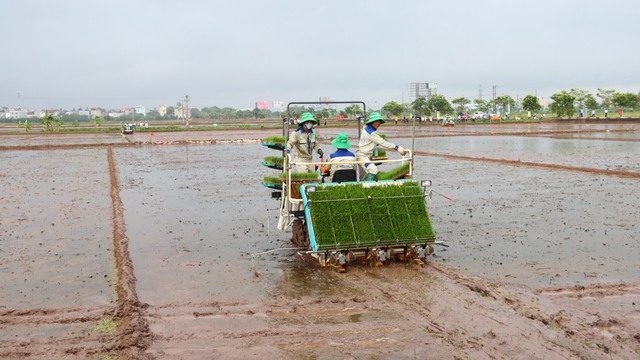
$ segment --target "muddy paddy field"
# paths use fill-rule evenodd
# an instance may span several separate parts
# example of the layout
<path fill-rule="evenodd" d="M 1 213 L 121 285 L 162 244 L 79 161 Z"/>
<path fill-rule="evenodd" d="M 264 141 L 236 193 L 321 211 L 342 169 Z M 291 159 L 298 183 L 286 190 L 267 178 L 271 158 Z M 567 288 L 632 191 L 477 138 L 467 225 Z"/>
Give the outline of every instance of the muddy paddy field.
<path fill-rule="evenodd" d="M 414 179 L 432 179 L 434 192 L 427 205 L 438 237 L 450 246 L 438 248 L 425 267 L 399 262 L 379 268 L 352 266 L 346 274 L 339 274 L 291 250 L 291 233 L 276 230 L 278 203 L 260 183 L 263 176 L 276 174 L 259 163 L 276 152 L 260 145 L 259 138 L 282 133 L 278 129 L 193 132 L 141 133 L 125 137 L 119 134 L 38 134 L 0 135 L 0 359 L 599 359 L 637 359 L 640 352 L 640 123 L 561 124 L 422 126 L 417 129 Z M 381 130 L 390 140 L 411 149 L 411 127 L 385 124 Z M 345 128 L 318 128 L 327 153 L 330 139 Z M 357 130 L 346 130 L 354 140 Z"/>

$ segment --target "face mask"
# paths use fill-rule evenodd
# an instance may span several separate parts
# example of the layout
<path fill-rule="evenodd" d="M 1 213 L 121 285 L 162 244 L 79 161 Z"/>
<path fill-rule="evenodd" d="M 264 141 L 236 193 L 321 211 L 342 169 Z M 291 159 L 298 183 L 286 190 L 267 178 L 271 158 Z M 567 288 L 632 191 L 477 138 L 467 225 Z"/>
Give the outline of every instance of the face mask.
<path fill-rule="evenodd" d="M 309 130 L 311 130 L 313 126 L 313 123 L 309 122 L 308 122 L 304 124 L 304 127 Z"/>

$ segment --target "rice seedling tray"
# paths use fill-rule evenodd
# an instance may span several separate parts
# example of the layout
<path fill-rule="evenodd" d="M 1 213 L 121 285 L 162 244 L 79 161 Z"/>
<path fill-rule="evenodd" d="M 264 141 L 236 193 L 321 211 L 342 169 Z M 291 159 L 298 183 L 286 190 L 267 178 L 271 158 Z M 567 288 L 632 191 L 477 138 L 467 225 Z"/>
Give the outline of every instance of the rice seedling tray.
<path fill-rule="evenodd" d="M 264 146 L 277 150 L 284 150 L 285 148 L 285 137 L 283 136 L 269 136 L 263 140 L 261 144 Z"/>
<path fill-rule="evenodd" d="M 311 251 L 336 250 L 353 250 L 384 246 L 395 246 L 435 242 L 435 233 L 432 227 L 425 201 L 423 188 L 414 180 L 385 181 L 362 183 L 345 183 L 341 184 L 331 183 L 322 184 L 314 183 L 301 185 L 302 195 L 309 234 Z M 316 191 L 310 192 L 305 189 L 313 185 Z"/>

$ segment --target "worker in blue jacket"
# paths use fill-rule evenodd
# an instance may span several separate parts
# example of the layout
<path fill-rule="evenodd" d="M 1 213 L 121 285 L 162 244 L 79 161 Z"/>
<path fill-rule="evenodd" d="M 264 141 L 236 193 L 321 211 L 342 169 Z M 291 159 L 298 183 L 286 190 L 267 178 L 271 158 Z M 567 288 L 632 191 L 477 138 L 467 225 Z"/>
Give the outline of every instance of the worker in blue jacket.
<path fill-rule="evenodd" d="M 348 135 L 343 132 L 338 134 L 331 144 L 338 150 L 331 154 L 329 159 L 325 166 L 325 168 L 329 173 L 328 181 L 333 181 L 333 176 L 337 170 L 355 170 L 355 164 L 351 163 L 344 163 L 347 162 L 355 162 L 356 160 L 355 155 L 349 150 L 351 146 L 348 140 Z"/>

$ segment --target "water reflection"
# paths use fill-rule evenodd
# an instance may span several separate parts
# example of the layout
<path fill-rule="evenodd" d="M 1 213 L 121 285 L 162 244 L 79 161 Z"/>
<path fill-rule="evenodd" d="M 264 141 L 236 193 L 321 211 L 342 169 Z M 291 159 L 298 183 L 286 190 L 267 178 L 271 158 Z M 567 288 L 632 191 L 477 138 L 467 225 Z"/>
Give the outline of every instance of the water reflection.
<path fill-rule="evenodd" d="M 599 169 L 611 169 L 640 172 L 640 147 L 636 142 L 624 141 L 609 141 L 587 140 L 579 141 L 561 138 L 513 136 L 480 136 L 476 137 L 448 137 L 422 138 L 416 139 L 416 150 L 433 153 L 517 161 L 532 162 Z"/>
<path fill-rule="evenodd" d="M 338 277 L 343 275 L 336 275 L 332 269 L 320 267 L 318 263 L 313 261 L 313 259 L 303 259 L 296 255 L 294 259 L 281 260 L 277 268 L 282 271 L 282 278 L 276 285 L 272 295 L 282 295 L 291 298 L 300 298 L 306 296 L 317 297 L 330 295 L 341 296 L 352 296 L 357 294 L 356 290 L 348 288 Z"/>

